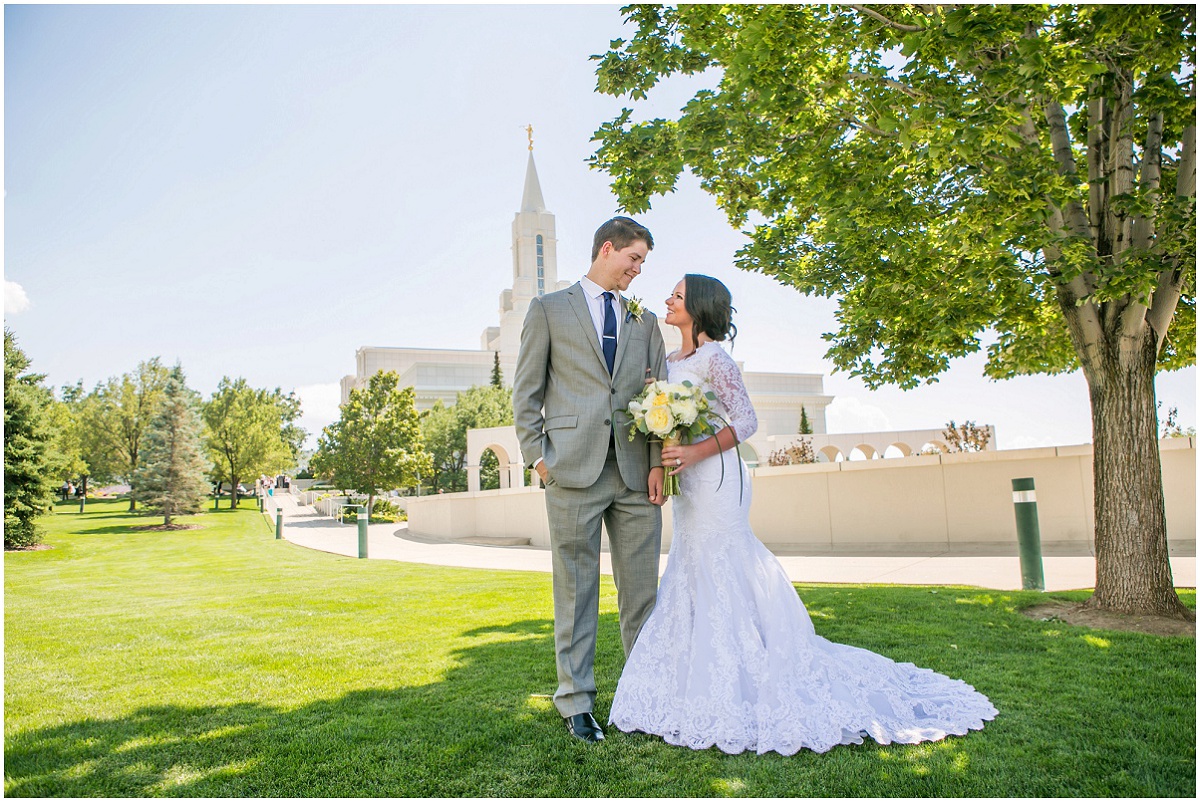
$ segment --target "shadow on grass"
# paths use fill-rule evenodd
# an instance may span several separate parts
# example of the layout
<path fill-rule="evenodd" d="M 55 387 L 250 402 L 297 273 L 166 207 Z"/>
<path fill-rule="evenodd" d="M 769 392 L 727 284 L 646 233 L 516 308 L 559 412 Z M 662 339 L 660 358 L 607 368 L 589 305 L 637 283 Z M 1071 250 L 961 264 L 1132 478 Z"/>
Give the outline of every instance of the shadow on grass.
<path fill-rule="evenodd" d="M 421 686 L 357 690 L 288 709 L 234 700 L 224 705 L 146 707 L 112 720 L 85 720 L 28 732 L 10 733 L 5 742 L 6 795 L 12 796 L 96 796 L 192 795 L 211 796 L 333 796 L 518 794 L 531 789 L 520 780 L 542 762 L 545 742 L 565 753 L 572 746 L 561 732 L 559 719 L 534 691 L 553 690 L 552 622 L 526 621 L 505 627 L 490 627 L 463 634 L 470 644 L 452 654 L 454 666 L 440 682 Z M 379 678 L 382 684 L 402 684 L 405 668 L 399 664 L 391 676 Z M 287 678 L 276 675 L 262 678 L 273 685 Z"/>
<path fill-rule="evenodd" d="M 714 749 L 699 752 L 668 746 L 656 737 L 610 730 L 606 742 L 592 747 L 569 739 L 550 699 L 556 685 L 551 620 L 535 619 L 465 631 L 441 681 L 404 687 L 406 667 L 399 663 L 378 678 L 378 686 L 288 707 L 246 701 L 256 683 L 241 676 L 229 684 L 242 689 L 225 704 L 147 706 L 111 720 L 85 720 L 7 735 L 5 745 L 5 788 L 7 796 L 432 796 L 543 796 L 566 797 L 643 796 L 1100 796 L 1132 790 L 1194 790 L 1194 751 L 1170 766 L 1121 765 L 1122 745 L 1098 742 L 1095 728 L 1081 721 L 1077 731 L 1040 732 L 1041 706 L 1032 700 L 1024 712 L 1017 698 L 995 699 L 1003 715 L 982 731 L 932 744 L 884 747 L 870 742 L 821 754 L 727 756 Z M 601 615 L 596 669 L 600 695 L 596 716 L 604 722 L 623 662 L 616 614 Z M 260 677 L 275 699 L 286 698 L 292 665 Z M 1150 777 L 1164 770 L 1183 778 L 1165 784 Z M 1111 772 L 1119 768 L 1126 780 L 1112 784 Z"/>
<path fill-rule="evenodd" d="M 595 747 L 570 740 L 550 699 L 556 685 L 551 620 L 530 620 L 464 632 L 469 644 L 451 654 L 454 665 L 439 682 L 418 686 L 355 690 L 288 709 L 234 699 L 223 705 L 151 705 L 112 720 L 86 720 L 10 735 L 5 742 L 6 796 L 557 796 L 561 797 L 764 794 L 796 794 L 812 788 L 802 778 L 841 773 L 837 763 L 809 753 L 790 758 L 724 755 L 716 750 L 697 752 L 668 746 L 655 737 L 609 730 L 609 740 Z M 919 759 L 881 762 L 878 747 L 859 748 L 855 761 L 857 775 L 954 770 L 959 746 L 947 743 Z M 617 617 L 602 615 L 597 673 L 603 703 L 595 712 L 604 721 L 622 662 Z M 403 682 L 404 666 L 396 666 L 394 675 L 380 680 Z M 276 675 L 262 678 L 271 685 L 286 679 Z M 851 794 L 852 785 L 833 789 Z"/>

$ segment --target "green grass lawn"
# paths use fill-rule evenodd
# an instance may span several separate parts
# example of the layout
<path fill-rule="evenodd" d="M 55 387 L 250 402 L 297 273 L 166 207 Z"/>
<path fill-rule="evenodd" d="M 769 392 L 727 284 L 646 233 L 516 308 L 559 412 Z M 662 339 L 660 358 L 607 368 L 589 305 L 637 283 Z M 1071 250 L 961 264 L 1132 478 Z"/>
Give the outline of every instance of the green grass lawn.
<path fill-rule="evenodd" d="M 786 757 L 696 752 L 610 729 L 607 741 L 592 747 L 569 739 L 549 699 L 555 687 L 550 576 L 542 574 L 442 568 L 339 557 L 276 541 L 267 519 L 249 508 L 195 516 L 205 529 L 164 533 L 129 531 L 157 520 L 127 515 L 124 501 L 64 505 L 47 522 L 49 551 L 5 554 L 5 794 L 16 796 L 1184 796 L 1196 794 L 1195 640 L 1091 630 L 1025 618 L 1017 610 L 1047 597 L 1080 599 L 1087 595 L 885 586 L 799 586 L 820 634 L 963 679 L 990 697 L 1001 714 L 981 731 L 931 744 L 883 747 L 872 743 Z M 622 662 L 614 589 L 608 578 L 602 586 L 597 717 L 605 720 Z"/>

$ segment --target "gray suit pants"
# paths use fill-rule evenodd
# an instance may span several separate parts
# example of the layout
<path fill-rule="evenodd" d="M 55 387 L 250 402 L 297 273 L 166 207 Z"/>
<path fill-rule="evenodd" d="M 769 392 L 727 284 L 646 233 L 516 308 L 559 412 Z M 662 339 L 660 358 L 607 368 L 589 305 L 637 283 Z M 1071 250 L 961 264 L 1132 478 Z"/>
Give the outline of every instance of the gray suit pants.
<path fill-rule="evenodd" d="M 574 489 L 549 483 L 545 492 L 553 557 L 553 586 L 556 658 L 559 686 L 553 699 L 562 717 L 592 711 L 596 693 L 594 665 L 598 619 L 601 522 L 608 531 L 611 560 L 618 594 L 618 609 L 624 652 L 627 657 L 656 600 L 661 533 L 661 509 L 648 501 L 648 490 L 632 491 L 621 478 L 614 454 L 610 452 L 601 475 L 593 487 Z"/>

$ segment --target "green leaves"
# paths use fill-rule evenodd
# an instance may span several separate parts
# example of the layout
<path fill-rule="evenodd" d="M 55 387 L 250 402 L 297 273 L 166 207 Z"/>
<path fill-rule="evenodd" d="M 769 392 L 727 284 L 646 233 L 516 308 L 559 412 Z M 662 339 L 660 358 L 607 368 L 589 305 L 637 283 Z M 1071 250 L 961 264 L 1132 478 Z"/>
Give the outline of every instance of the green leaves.
<path fill-rule="evenodd" d="M 41 540 L 35 521 L 47 511 L 51 503 L 51 472 L 55 456 L 53 449 L 53 434 L 48 425 L 46 411 L 53 398 L 42 384 L 43 375 L 25 373 L 31 361 L 18 346 L 14 334 L 6 327 L 4 335 L 4 541 L 6 549 L 27 547 Z"/>
<path fill-rule="evenodd" d="M 140 463 L 133 479 L 134 497 L 150 510 L 163 513 L 165 524 L 169 525 L 173 516 L 198 512 L 202 509 L 209 487 L 206 476 L 209 464 L 203 453 L 202 426 L 196 406 L 195 393 L 187 388 L 182 368 L 178 365 L 170 371 L 158 410 L 148 423 L 140 448 Z"/>
<path fill-rule="evenodd" d="M 299 410 L 294 398 L 282 394 L 278 389 L 271 391 L 251 387 L 243 377 L 233 380 L 224 376 L 210 399 L 202 405 L 202 417 L 206 425 L 205 440 L 214 468 L 214 479 L 236 483 L 245 480 L 251 481 L 261 474 L 275 475 L 279 472 L 292 469 L 294 463 L 288 428 Z"/>
<path fill-rule="evenodd" d="M 366 388 L 351 390 L 348 401 L 342 406 L 340 419 L 324 429 L 313 462 L 313 468 L 318 474 L 331 476 L 338 487 L 354 489 L 372 496 L 379 491 L 415 485 L 422 475 L 430 476 L 433 462 L 423 448 L 419 418 L 415 408 L 415 392 L 412 387 L 398 389 L 398 374 L 380 371 L 371 377 Z"/>
<path fill-rule="evenodd" d="M 467 440 L 467 430 L 471 428 L 486 428 L 513 425 L 513 411 L 510 390 L 495 386 L 480 387 L 476 386 L 457 394 L 455 404 L 447 408 L 438 401 L 432 409 L 422 413 L 421 422 L 422 439 L 433 460 L 433 488 L 451 491 L 464 491 L 468 488 L 465 467 Z"/>
<path fill-rule="evenodd" d="M 736 264 L 774 277 L 801 292 L 839 298 L 838 330 L 827 335 L 834 364 L 872 384 L 890 382 L 909 387 L 935 378 L 953 358 L 979 349 L 984 331 L 1000 336 L 989 353 L 988 375 L 1069 370 L 1080 364 L 1066 321 L 1080 298 L 1093 307 L 1148 302 L 1163 273 L 1195 264 L 1194 197 L 1165 202 L 1149 189 L 1107 188 L 1110 180 L 1135 173 L 1157 152 L 1145 133 L 1151 117 L 1162 117 L 1163 188 L 1173 179 L 1172 160 L 1194 115 L 1194 13 L 1164 6 L 886 6 L 865 14 L 845 6 L 630 6 L 624 12 L 637 31 L 599 59 L 598 90 L 639 100 L 659 81 L 701 65 L 719 79 L 716 88 L 699 90 L 675 118 L 636 122 L 631 107 L 598 129 L 592 166 L 607 171 L 623 208 L 638 213 L 675 189 L 680 172 L 690 168 L 738 228 L 757 218 Z M 1156 233 L 1151 247 L 1137 249 L 1096 221 L 1115 220 L 1146 225 Z M 1106 134 L 1089 140 L 1089 110 L 1097 97 L 1104 97 Z M 1189 350 L 1175 341 L 1170 364 L 1179 364 Z M 1193 306 L 1189 289 L 1176 314 L 1186 315 Z M 1088 160 L 1093 140 L 1107 149 Z"/>

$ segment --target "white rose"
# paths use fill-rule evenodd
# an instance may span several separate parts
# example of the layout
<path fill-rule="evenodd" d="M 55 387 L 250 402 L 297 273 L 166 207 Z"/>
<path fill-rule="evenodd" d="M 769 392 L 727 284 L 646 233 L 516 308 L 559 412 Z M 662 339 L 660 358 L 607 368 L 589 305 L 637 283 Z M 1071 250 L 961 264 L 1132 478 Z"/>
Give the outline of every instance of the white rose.
<path fill-rule="evenodd" d="M 688 398 L 672 403 L 670 407 L 672 413 L 683 425 L 688 426 L 694 423 L 699 413 L 696 403 L 692 399 Z"/>

